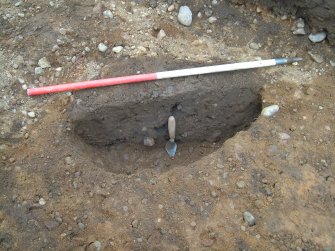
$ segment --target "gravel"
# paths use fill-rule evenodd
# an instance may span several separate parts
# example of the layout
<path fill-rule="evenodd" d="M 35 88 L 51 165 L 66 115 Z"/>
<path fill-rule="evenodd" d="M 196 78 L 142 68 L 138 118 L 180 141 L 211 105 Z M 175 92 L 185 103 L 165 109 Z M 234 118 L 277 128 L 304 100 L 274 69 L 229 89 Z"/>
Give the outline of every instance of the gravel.
<path fill-rule="evenodd" d="M 39 200 L 39 204 L 43 206 L 44 205 L 46 204 L 46 200 L 45 202 L 44 198 L 40 198 Z"/>
<path fill-rule="evenodd" d="M 172 12 L 175 8 L 173 4 L 169 6 L 167 10 L 169 11 L 167 12 Z"/>
<path fill-rule="evenodd" d="M 269 117 L 273 116 L 275 113 L 279 111 L 279 106 L 277 105 L 273 105 L 263 108 L 262 112 L 261 113 L 262 116 Z"/>
<path fill-rule="evenodd" d="M 40 59 L 39 58 L 38 65 L 44 69 L 46 68 L 50 68 L 51 66 L 51 65 L 47 58 L 45 57 L 44 57 Z"/>
<path fill-rule="evenodd" d="M 78 226 L 80 230 L 84 230 L 86 226 L 81 222 L 80 223 L 79 221 Z"/>
<path fill-rule="evenodd" d="M 161 40 L 162 39 L 167 36 L 166 35 L 166 34 L 164 30 L 162 29 L 158 32 L 157 37 L 157 39 Z"/>
<path fill-rule="evenodd" d="M 69 156 L 68 155 L 65 159 L 65 163 L 68 165 L 71 165 L 73 162 L 72 158 Z"/>
<path fill-rule="evenodd" d="M 326 32 L 321 32 L 317 33 L 308 35 L 310 36 L 308 37 L 311 42 L 316 43 L 322 42 L 322 41 L 326 39 L 327 35 Z"/>
<path fill-rule="evenodd" d="M 59 223 L 58 222 L 54 220 L 52 220 L 44 222 L 44 224 L 49 231 L 50 231 L 58 227 L 59 225 Z"/>
<path fill-rule="evenodd" d="M 137 220 L 133 220 L 131 224 L 133 228 L 137 228 L 139 224 L 139 221 Z"/>
<path fill-rule="evenodd" d="M 249 212 L 247 211 L 243 213 L 243 218 L 246 223 L 248 223 L 249 226 L 254 226 L 256 224 L 255 217 Z"/>
<path fill-rule="evenodd" d="M 278 135 L 281 140 L 286 140 L 290 139 L 290 135 L 289 135 L 286 133 L 279 133 Z"/>
<path fill-rule="evenodd" d="M 213 23 L 217 21 L 217 18 L 213 16 L 212 16 L 208 18 L 208 22 L 212 24 Z"/>
<path fill-rule="evenodd" d="M 243 181 L 239 181 L 236 183 L 237 187 L 241 189 L 245 187 L 245 182 Z"/>
<path fill-rule="evenodd" d="M 103 53 L 107 51 L 108 47 L 103 43 L 101 43 L 98 45 L 98 49 L 100 52 L 104 52 Z"/>
<path fill-rule="evenodd" d="M 44 70 L 42 67 L 36 67 L 34 71 L 36 75 L 40 75 L 43 74 Z"/>
<path fill-rule="evenodd" d="M 189 7 L 187 6 L 181 6 L 179 10 L 179 12 L 177 18 L 180 23 L 185 26 L 190 26 L 192 23 L 192 13 Z"/>

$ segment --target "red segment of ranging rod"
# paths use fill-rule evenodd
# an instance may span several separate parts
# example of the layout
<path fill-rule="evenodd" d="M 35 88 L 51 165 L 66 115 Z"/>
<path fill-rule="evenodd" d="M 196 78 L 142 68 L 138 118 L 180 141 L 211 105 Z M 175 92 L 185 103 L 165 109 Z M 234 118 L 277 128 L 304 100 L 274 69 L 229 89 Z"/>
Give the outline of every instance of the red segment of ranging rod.
<path fill-rule="evenodd" d="M 85 89 L 100 87 L 116 85 L 132 83 L 143 82 L 148 81 L 152 81 L 157 79 L 157 73 L 150 73 L 148 74 L 143 74 L 127 76 L 111 78 L 107 79 L 95 80 L 79 82 L 48 86 L 28 89 L 26 93 L 30 96 L 40 95 L 53 93 L 71 91 Z"/>

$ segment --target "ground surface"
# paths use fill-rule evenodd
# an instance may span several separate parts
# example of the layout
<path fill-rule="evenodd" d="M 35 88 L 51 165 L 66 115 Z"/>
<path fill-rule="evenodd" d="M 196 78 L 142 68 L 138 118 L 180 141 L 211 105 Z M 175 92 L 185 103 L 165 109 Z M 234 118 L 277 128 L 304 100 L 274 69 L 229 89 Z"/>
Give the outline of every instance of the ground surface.
<path fill-rule="evenodd" d="M 76 1 L 23 1 L 15 6 L 15 2 L 0 0 L 0 86 L 1 90 L 0 119 L 0 250 L 297 250 L 335 250 L 335 208 L 334 131 L 335 101 L 334 65 L 334 49 L 326 42 L 312 44 L 307 37 L 293 35 L 291 29 L 295 22 L 294 17 L 276 16 L 259 6 L 232 5 L 226 2 L 181 1 L 192 9 L 194 19 L 191 28 L 179 24 L 176 17 L 179 4 L 175 2 L 175 10 L 167 11 L 172 2 L 151 2 L 151 6 L 145 1 L 122 2 Z M 305 59 L 302 63 L 256 70 L 170 80 L 29 98 L 24 89 L 58 83 L 193 66 L 289 56 L 299 56 Z M 177 133 L 178 153 L 174 160 L 169 159 L 164 150 L 167 134 L 165 121 L 170 114 L 177 116 Z M 258 115 L 262 108 L 272 104 L 279 104 L 280 110 L 270 119 Z M 52 66 L 39 74 L 35 73 L 39 58 L 47 57 Z M 250 227 L 243 219 L 244 211 L 248 211 L 255 217 L 256 225 Z M 154 147 L 144 147 L 142 141 L 145 136 L 156 138 Z M 323 57 L 323 62 L 317 64 L 307 52 Z M 113 10 L 113 19 L 106 18 L 101 14 L 107 9 Z M 109 47 L 103 54 L 97 48 L 102 41 Z M 251 41 L 259 44 L 259 50 L 249 49 Z M 123 51 L 115 54 L 111 48 L 122 45 Z M 160 28 L 165 31 L 167 37 L 157 38 Z M 218 17 L 214 23 L 209 23 L 206 15 Z"/>

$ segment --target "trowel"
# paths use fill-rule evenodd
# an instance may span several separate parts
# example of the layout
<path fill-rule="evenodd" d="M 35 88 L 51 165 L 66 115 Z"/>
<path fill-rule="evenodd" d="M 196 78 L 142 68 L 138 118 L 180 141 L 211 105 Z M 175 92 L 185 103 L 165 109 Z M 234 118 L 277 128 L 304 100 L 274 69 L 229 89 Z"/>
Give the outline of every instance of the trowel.
<path fill-rule="evenodd" d="M 175 140 L 176 126 L 176 122 L 174 116 L 170 116 L 168 119 L 168 126 L 169 140 L 167 143 L 166 142 L 165 149 L 170 157 L 174 157 L 176 153 L 177 149 L 177 144 L 173 141 Z"/>

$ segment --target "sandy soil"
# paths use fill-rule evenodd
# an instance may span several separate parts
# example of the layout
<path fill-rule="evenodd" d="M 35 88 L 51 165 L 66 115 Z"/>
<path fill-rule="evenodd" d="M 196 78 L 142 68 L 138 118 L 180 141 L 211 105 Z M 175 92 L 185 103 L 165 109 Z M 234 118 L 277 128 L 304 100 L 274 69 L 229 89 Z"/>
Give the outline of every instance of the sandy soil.
<path fill-rule="evenodd" d="M 209 1 L 159 1 L 157 5 L 143 1 L 23 1 L 18 4 L 8 1 L 0 0 L 0 87 L 1 91 L 0 110 L 0 250 L 298 250 L 335 250 L 335 219 L 334 120 L 335 112 L 334 51 L 327 40 L 313 45 L 306 36 L 293 35 L 291 29 L 297 17 L 276 15 L 262 8 L 250 5 L 236 5 L 221 1 L 216 4 Z M 218 74 L 34 97 L 28 97 L 25 89 L 57 83 L 188 67 L 193 66 L 292 56 L 304 57 L 304 61 L 298 64 L 239 72 Z M 178 153 L 174 160 L 169 158 L 163 148 L 167 137 L 165 121 L 170 114 L 177 116 L 177 133 Z M 193 12 L 193 21 L 190 27 L 181 26 L 176 19 L 180 4 L 187 4 Z M 271 118 L 260 116 L 261 107 L 278 104 L 281 109 Z M 47 57 L 51 65 L 40 74 L 35 73 L 39 58 Z M 254 216 L 256 224 L 250 227 L 242 217 L 247 210 Z M 157 143 L 152 147 L 144 147 L 141 139 L 147 136 L 153 137 Z M 316 63 L 307 52 L 321 56 L 324 62 Z M 103 53 L 97 49 L 99 43 L 105 43 L 109 48 Z M 102 12 L 108 9 L 112 11 L 113 18 L 104 18 Z M 259 50 L 249 49 L 251 41 L 259 44 Z M 217 16 L 217 21 L 209 24 L 207 15 Z M 112 52 L 113 46 L 123 46 L 121 53 Z M 162 28 L 167 36 L 160 39 L 156 36 Z M 173 2 L 174 10 L 166 11 Z"/>

